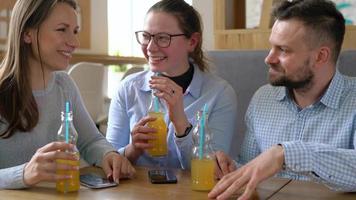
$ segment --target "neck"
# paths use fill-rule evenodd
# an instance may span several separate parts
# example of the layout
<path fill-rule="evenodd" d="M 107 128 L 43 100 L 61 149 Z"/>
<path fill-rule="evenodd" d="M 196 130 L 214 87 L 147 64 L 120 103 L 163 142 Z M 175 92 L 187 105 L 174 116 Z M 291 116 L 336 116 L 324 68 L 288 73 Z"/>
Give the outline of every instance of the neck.
<path fill-rule="evenodd" d="M 315 73 L 315 76 L 311 83 L 307 86 L 303 88 L 297 89 L 292 89 L 291 91 L 293 95 L 294 100 L 297 104 L 299 107 L 304 108 L 313 104 L 319 100 L 326 91 L 329 86 L 332 79 L 335 73 L 335 68 L 332 68 L 334 69 L 329 72 L 328 73 L 326 69 L 322 69 L 326 72 L 324 73 L 318 73 L 320 74 Z"/>
<path fill-rule="evenodd" d="M 173 69 L 169 71 L 163 72 L 163 74 L 169 77 L 174 77 L 179 76 L 183 74 L 188 71 L 188 70 L 190 66 L 188 60 L 187 61 L 187 62 L 177 68 Z"/>
<path fill-rule="evenodd" d="M 30 56 L 29 60 L 29 64 L 31 76 L 31 89 L 34 90 L 44 90 L 47 86 L 49 81 L 52 77 L 52 72 L 47 70 L 45 66 L 41 67 L 41 63 L 38 62 Z"/>

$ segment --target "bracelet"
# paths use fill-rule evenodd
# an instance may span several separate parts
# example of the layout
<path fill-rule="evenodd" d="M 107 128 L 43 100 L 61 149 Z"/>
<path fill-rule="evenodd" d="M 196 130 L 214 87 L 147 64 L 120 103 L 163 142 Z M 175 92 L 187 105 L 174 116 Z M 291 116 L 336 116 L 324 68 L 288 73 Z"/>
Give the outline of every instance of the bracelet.
<path fill-rule="evenodd" d="M 193 127 L 192 124 L 189 124 L 189 125 L 185 130 L 183 135 L 182 136 L 178 136 L 175 132 L 175 136 L 178 138 L 182 138 L 187 136 L 190 132 Z"/>

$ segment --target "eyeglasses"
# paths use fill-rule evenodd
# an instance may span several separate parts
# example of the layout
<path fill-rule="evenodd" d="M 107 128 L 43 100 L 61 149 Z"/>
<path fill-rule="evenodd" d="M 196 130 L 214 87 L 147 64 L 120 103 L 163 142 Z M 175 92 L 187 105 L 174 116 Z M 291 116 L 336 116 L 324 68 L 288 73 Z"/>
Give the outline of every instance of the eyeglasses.
<path fill-rule="evenodd" d="M 135 32 L 135 33 L 138 44 L 146 46 L 150 43 L 152 37 L 156 45 L 162 48 L 165 48 L 170 46 L 172 36 L 173 37 L 182 36 L 186 36 L 186 34 L 173 34 L 163 33 L 151 34 L 145 31 L 139 31 Z"/>

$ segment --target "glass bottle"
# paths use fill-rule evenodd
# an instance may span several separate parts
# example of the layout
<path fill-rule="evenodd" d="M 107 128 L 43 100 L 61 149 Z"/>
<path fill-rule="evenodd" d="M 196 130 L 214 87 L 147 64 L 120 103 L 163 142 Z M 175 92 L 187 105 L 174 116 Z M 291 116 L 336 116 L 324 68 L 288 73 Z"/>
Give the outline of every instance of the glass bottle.
<path fill-rule="evenodd" d="M 57 138 L 58 141 L 70 143 L 76 145 L 77 140 L 78 138 L 78 134 L 73 124 L 73 116 L 71 111 L 67 112 L 61 112 L 61 125 L 58 131 Z M 58 170 L 57 169 L 56 174 L 61 175 L 71 175 L 71 179 L 59 180 L 56 183 L 56 187 L 57 191 L 64 193 L 78 191 L 80 187 L 79 176 L 79 170 Z M 79 166 L 80 161 L 79 160 L 73 161 L 75 160 L 68 160 L 58 159 L 55 161 L 59 164 L 64 164 L 76 166 L 80 167 Z M 77 154 L 78 158 L 79 158 L 79 152 L 76 146 L 75 147 L 70 153 Z"/>
<path fill-rule="evenodd" d="M 153 157 L 158 157 L 167 155 L 167 126 L 165 120 L 165 115 L 164 108 L 161 102 L 160 98 L 154 95 L 155 90 L 152 90 L 151 99 L 151 103 L 148 110 L 148 115 L 156 118 L 156 120 L 154 121 L 148 122 L 148 127 L 153 128 L 154 128 L 158 131 L 155 133 L 150 133 L 153 134 L 158 138 L 153 140 L 149 140 L 148 143 L 153 144 L 153 148 L 151 148 L 147 150 L 148 154 L 152 156 Z"/>
<path fill-rule="evenodd" d="M 193 130 L 193 134 L 192 136 L 193 140 L 193 144 L 191 160 L 191 184 L 193 190 L 204 191 L 209 191 L 214 187 L 215 183 L 215 179 L 214 175 L 215 169 L 215 158 L 213 149 L 211 145 L 211 140 L 212 138 L 210 130 L 208 126 L 208 113 L 205 114 L 205 119 L 203 119 L 203 111 L 198 111 L 196 115 L 196 124 Z"/>

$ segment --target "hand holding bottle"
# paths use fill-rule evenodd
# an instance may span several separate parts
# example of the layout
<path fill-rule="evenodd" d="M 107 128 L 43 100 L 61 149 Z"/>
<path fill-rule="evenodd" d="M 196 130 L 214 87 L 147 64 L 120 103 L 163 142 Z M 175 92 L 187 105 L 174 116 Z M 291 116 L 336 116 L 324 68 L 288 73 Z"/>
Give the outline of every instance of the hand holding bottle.
<path fill-rule="evenodd" d="M 147 126 L 145 125 L 149 122 L 154 121 L 157 119 L 155 117 L 147 116 L 145 117 L 144 117 L 136 124 L 132 130 L 131 134 L 132 138 L 132 142 L 130 144 L 126 146 L 125 151 L 125 157 L 127 157 L 131 162 L 135 162 L 138 158 L 145 150 L 153 147 L 153 145 L 147 142 L 150 140 L 156 139 L 157 138 L 153 135 L 148 133 L 155 133 L 156 129 Z"/>
<path fill-rule="evenodd" d="M 67 175 L 60 175 L 56 174 L 56 170 L 79 170 L 77 166 L 62 164 L 57 164 L 56 161 L 58 159 L 78 161 L 79 157 L 72 153 L 68 153 L 74 148 L 74 145 L 61 142 L 53 142 L 48 144 L 37 150 L 33 157 L 31 159 L 26 165 L 24 169 L 24 183 L 28 186 L 33 186 L 40 182 L 45 181 L 49 181 L 54 182 L 58 180 L 62 180 L 71 178 Z"/>
<path fill-rule="evenodd" d="M 184 98 L 183 93 L 183 89 L 173 81 L 167 77 L 161 76 L 152 76 L 152 78 L 149 82 L 152 89 L 157 91 L 155 94 L 157 97 L 165 100 L 167 109 L 170 121 L 173 123 L 176 133 L 180 134 L 184 134 L 185 129 L 190 125 L 188 120 L 184 111 L 183 98 Z"/>

